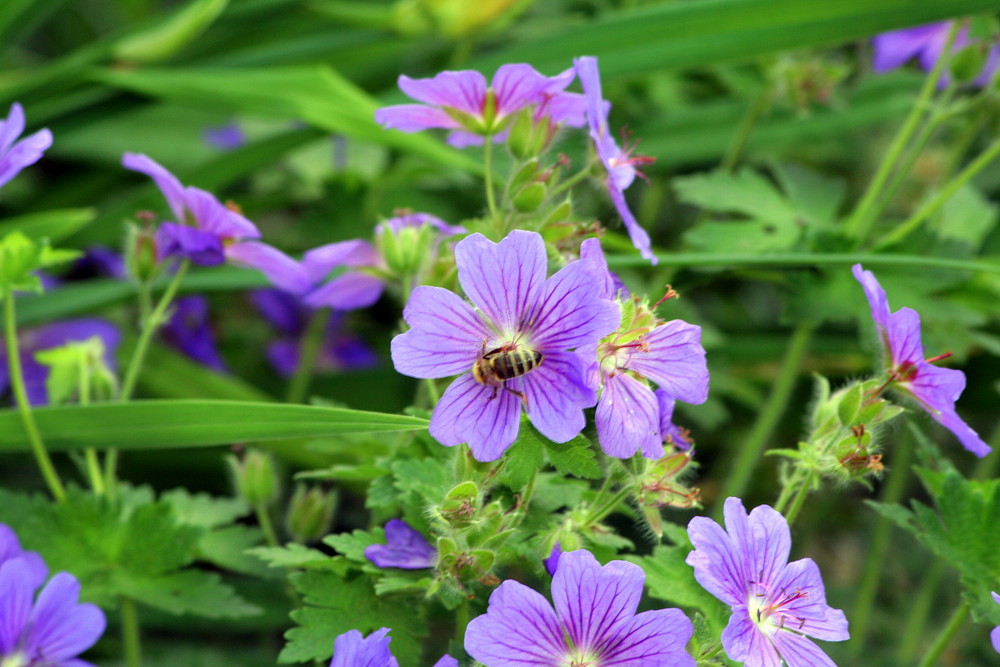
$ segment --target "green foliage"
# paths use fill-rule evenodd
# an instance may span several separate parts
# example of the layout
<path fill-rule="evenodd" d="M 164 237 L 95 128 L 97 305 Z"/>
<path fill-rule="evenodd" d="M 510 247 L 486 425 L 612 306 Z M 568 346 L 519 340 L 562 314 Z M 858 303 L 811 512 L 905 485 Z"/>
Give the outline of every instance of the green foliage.
<path fill-rule="evenodd" d="M 46 211 L 21 215 L 0 221 L 0 237 L 12 232 L 18 231 L 31 238 L 37 240 L 47 239 L 53 242 L 60 241 L 83 228 L 96 218 L 98 212 L 91 208 L 77 208 Z"/>
<path fill-rule="evenodd" d="M 600 479 L 604 473 L 596 458 L 595 445 L 585 436 L 581 434 L 566 443 L 556 443 L 543 439 L 545 450 L 549 460 L 556 469 L 561 473 L 585 479 Z"/>
<path fill-rule="evenodd" d="M 57 250 L 49 247 L 47 240 L 36 241 L 30 238 L 21 231 L 16 230 L 6 234 L 0 241 L 0 285 L 4 290 L 38 292 L 42 292 L 42 285 L 35 272 L 42 269 L 74 259 L 79 253 L 73 250 Z"/>
<path fill-rule="evenodd" d="M 45 384 L 50 405 L 61 405 L 74 398 L 85 404 L 91 401 L 107 401 L 113 398 L 117 391 L 117 380 L 114 374 L 104 361 L 105 349 L 102 339 L 96 335 L 85 341 L 72 342 L 62 346 L 35 353 L 35 360 L 49 369 Z"/>

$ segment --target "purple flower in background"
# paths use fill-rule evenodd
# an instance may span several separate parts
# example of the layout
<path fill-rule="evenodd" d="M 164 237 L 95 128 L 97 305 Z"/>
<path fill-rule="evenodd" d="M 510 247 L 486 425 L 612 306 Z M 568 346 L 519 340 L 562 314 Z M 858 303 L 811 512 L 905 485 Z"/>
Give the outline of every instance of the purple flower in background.
<path fill-rule="evenodd" d="M 375 229 L 376 235 L 387 232 L 398 234 L 407 229 L 421 229 L 428 227 L 438 232 L 437 240 L 460 234 L 464 234 L 467 230 L 463 227 L 458 225 L 451 225 L 436 216 L 427 213 L 409 212 L 394 216 L 378 224 Z"/>
<path fill-rule="evenodd" d="M 22 551 L 15 535 L 6 525 L 0 525 L 0 664 L 46 667 L 93 667 L 76 657 L 94 644 L 104 632 L 106 622 L 103 612 L 93 604 L 78 602 L 80 584 L 70 573 L 59 572 L 42 587 L 48 574 L 46 565 L 36 553 Z"/>
<path fill-rule="evenodd" d="M 116 368 L 115 355 L 122 336 L 115 325 L 95 317 L 57 322 L 23 330 L 18 333 L 18 344 L 26 392 L 30 403 L 35 406 L 46 405 L 48 401 L 46 382 L 50 368 L 35 360 L 35 353 L 75 342 L 82 342 L 96 336 L 102 340 L 105 351 L 104 363 L 111 369 Z M 9 385 L 7 350 L 5 344 L 0 340 L 0 393 L 5 392 Z"/>
<path fill-rule="evenodd" d="M 658 388 L 655 393 L 659 407 L 660 417 L 660 434 L 662 441 L 675 447 L 681 451 L 688 451 L 693 447 L 693 442 L 687 429 L 679 427 L 673 423 L 673 417 L 676 401 L 663 388 Z"/>
<path fill-rule="evenodd" d="M 340 635 L 335 639 L 334 652 L 330 667 L 398 667 L 398 662 L 389 649 L 391 639 L 387 634 L 391 631 L 387 628 L 382 628 L 370 634 L 366 639 L 358 630 L 352 630 Z M 458 661 L 446 654 L 433 667 L 458 667 Z"/>
<path fill-rule="evenodd" d="M 595 238 L 588 238 L 581 243 L 579 254 L 582 259 L 588 259 L 597 263 L 600 267 L 603 285 L 603 298 L 614 299 L 619 296 L 626 297 L 631 293 L 617 275 L 609 270 L 606 258 L 601 247 L 599 239 Z"/>
<path fill-rule="evenodd" d="M 62 278 L 68 281 L 81 280 L 96 277 L 109 277 L 124 280 L 128 278 L 124 260 L 118 252 L 105 246 L 91 246 L 85 250 L 84 255 L 75 261 L 67 274 Z"/>
<path fill-rule="evenodd" d="M 945 355 L 929 360 L 925 359 L 921 337 L 920 314 L 909 308 L 903 308 L 891 314 L 886 295 L 871 271 L 866 271 L 858 264 L 852 268 L 855 278 L 861 283 L 870 305 L 872 316 L 886 355 L 886 364 L 892 385 L 912 396 L 931 417 L 955 434 L 964 447 L 981 458 L 992 450 L 955 412 L 955 403 L 965 388 L 965 375 L 961 371 L 934 366 L 931 362 L 951 355 Z"/>
<path fill-rule="evenodd" d="M 586 665 L 593 667 L 640 665 L 647 667 L 695 667 L 695 662 L 684 649 L 693 633 L 692 622 L 678 609 L 659 609 L 635 614 L 643 591 L 644 573 L 637 565 L 623 561 L 613 561 L 602 567 L 590 552 L 578 550 L 562 554 L 552 581 L 552 606 L 542 595 L 516 581 L 506 580 L 490 596 L 488 612 L 470 621 L 465 636 L 465 648 L 471 656 L 488 667 L 536 667 L 540 665 Z"/>
<path fill-rule="evenodd" d="M 996 626 L 991 632 L 991 639 L 994 649 L 1000 654 L 1000 626 Z M 1000 596 L 995 592 L 991 592 L 993 599 L 996 603 L 1000 604 Z"/>
<path fill-rule="evenodd" d="M 380 298 L 384 288 L 383 279 L 365 270 L 375 270 L 381 267 L 379 255 L 374 246 L 367 241 L 359 239 L 328 244 L 309 251 L 304 255 L 302 263 L 308 287 L 299 291 L 305 304 L 313 308 L 328 307 L 338 310 L 353 310 L 371 306 Z M 335 275 L 327 280 L 332 271 Z"/>
<path fill-rule="evenodd" d="M 559 562 L 563 552 L 559 541 L 556 541 L 549 556 L 543 560 L 543 564 L 550 576 L 554 576 L 558 568 Z"/>
<path fill-rule="evenodd" d="M 217 348 L 214 333 L 209 320 L 209 304 L 207 299 L 199 294 L 178 298 L 173 304 L 173 313 L 159 333 L 169 344 L 178 349 L 190 358 L 205 366 L 220 371 L 226 371 L 226 366 Z"/>
<path fill-rule="evenodd" d="M 593 57 L 581 57 L 573 61 L 587 101 L 586 114 L 591 137 L 594 142 L 597 154 L 607 173 L 606 186 L 613 203 L 626 227 L 631 240 L 643 257 L 656 264 L 657 260 L 651 249 L 651 241 L 647 232 L 640 226 L 628 207 L 623 191 L 630 186 L 639 172 L 635 166 L 652 163 L 653 158 L 631 155 L 632 149 L 621 150 L 610 133 L 608 123 L 610 105 L 603 98 L 597 60 Z"/>
<path fill-rule="evenodd" d="M 366 558 L 378 567 L 383 568 L 392 567 L 404 569 L 421 569 L 434 567 L 436 562 L 436 550 L 430 545 L 422 534 L 411 527 L 404 521 L 397 519 L 392 519 L 385 526 L 385 536 L 388 544 L 377 544 L 366 547 L 364 554 Z"/>
<path fill-rule="evenodd" d="M 207 144 L 222 151 L 231 151 L 243 147 L 246 143 L 246 136 L 238 122 L 233 121 L 224 125 L 206 128 L 202 133 L 202 139 Z"/>
<path fill-rule="evenodd" d="M 420 286 L 413 291 L 402 315 L 411 329 L 392 340 L 392 358 L 398 373 L 419 378 L 440 378 L 460 375 L 445 391 L 432 416 L 429 433 L 448 447 L 468 442 L 477 461 L 497 460 L 518 435 L 522 405 L 535 428 L 554 442 L 565 442 L 576 436 L 586 424 L 583 409 L 596 403 L 595 391 L 586 383 L 584 360 L 570 349 L 593 346 L 619 324 L 618 306 L 601 296 L 602 282 L 596 265 L 588 260 L 573 261 L 547 280 L 546 246 L 538 233 L 516 230 L 496 245 L 478 233 L 461 240 L 455 248 L 459 282 L 472 304 L 440 287 Z"/>
<path fill-rule="evenodd" d="M 256 226 L 236 210 L 221 203 L 212 194 L 195 187 L 184 187 L 174 175 L 146 155 L 125 153 L 122 162 L 126 168 L 148 175 L 163 193 L 175 220 L 161 223 L 156 233 L 157 253 L 160 259 L 171 257 L 185 258 L 198 265 L 211 266 L 229 261 L 259 270 L 277 287 L 291 291 L 302 291 L 308 287 L 303 269 L 298 263 L 277 249 L 259 241 L 260 233 Z"/>
<path fill-rule="evenodd" d="M 15 102 L 11 107 L 7 118 L 0 122 L 0 187 L 2 187 L 26 167 L 31 165 L 38 161 L 42 155 L 52 144 L 52 133 L 47 129 L 43 129 L 18 141 L 25 128 L 25 118 L 23 108 L 19 103 Z"/>
<path fill-rule="evenodd" d="M 912 58 L 918 57 L 922 68 L 927 71 L 932 70 L 943 52 L 952 23 L 945 21 L 888 32 L 873 37 L 874 58 L 872 67 L 876 73 L 884 73 L 899 67 Z M 991 43 L 983 69 L 972 83 L 977 86 L 985 86 L 990 80 L 1000 64 L 1000 46 Z M 969 26 L 962 26 L 956 35 L 952 49 L 957 51 L 973 44 L 973 40 L 969 36 Z M 951 75 L 945 71 L 937 85 L 941 87 L 947 85 Z"/>
<path fill-rule="evenodd" d="M 729 657 L 750 667 L 778 667 L 783 659 L 791 667 L 835 667 L 833 663 L 808 637 L 829 641 L 842 641 L 849 638 L 848 624 L 843 612 L 827 605 L 823 583 L 817 565 L 809 558 L 788 562 L 791 541 L 789 527 L 784 517 L 769 506 L 758 506 L 748 516 L 741 499 L 730 497 L 724 502 L 725 530 L 714 521 L 705 517 L 696 517 L 688 524 L 688 532 L 694 548 L 685 561 L 694 568 L 695 579 L 707 590 L 732 608 L 730 620 L 722 635 L 722 644 Z"/>
<path fill-rule="evenodd" d="M 285 376 L 293 375 L 298 365 L 302 340 L 314 310 L 305 305 L 300 298 L 276 288 L 251 291 L 250 298 L 257 311 L 282 335 L 279 339 L 269 344 L 267 352 L 268 360 L 277 372 Z M 378 365 L 378 356 L 367 343 L 345 330 L 343 313 L 334 311 L 329 320 L 317 360 L 317 371 L 337 371 L 369 368 Z"/>
<path fill-rule="evenodd" d="M 401 90 L 410 97 L 424 103 L 391 106 L 375 111 L 375 121 L 384 127 L 410 133 L 436 128 L 450 130 L 448 142 L 457 147 L 482 144 L 484 135 L 493 135 L 495 141 L 503 139 L 507 123 L 513 114 L 531 105 L 538 105 L 536 114 L 544 108 L 554 121 L 572 124 L 579 116 L 579 103 L 574 104 L 574 95 L 562 92 L 575 78 L 571 69 L 553 77 L 546 77 L 527 64 L 505 64 L 498 69 L 489 86 L 481 73 L 469 70 L 441 72 L 432 78 L 416 80 L 401 74 L 398 81 Z"/>

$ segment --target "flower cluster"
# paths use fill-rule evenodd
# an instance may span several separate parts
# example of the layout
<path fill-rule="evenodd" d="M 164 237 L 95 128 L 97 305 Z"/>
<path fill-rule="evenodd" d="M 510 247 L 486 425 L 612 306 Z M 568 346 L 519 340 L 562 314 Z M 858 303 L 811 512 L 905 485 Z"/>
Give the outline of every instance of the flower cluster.
<path fill-rule="evenodd" d="M 0 664 L 16 666 L 61 667 L 93 667 L 76 657 L 94 644 L 104 632 L 106 624 L 103 612 L 93 604 L 78 602 L 80 586 L 77 580 L 68 572 L 59 572 L 45 583 L 49 570 L 38 553 L 23 551 L 15 534 L 8 526 L 0 524 Z"/>

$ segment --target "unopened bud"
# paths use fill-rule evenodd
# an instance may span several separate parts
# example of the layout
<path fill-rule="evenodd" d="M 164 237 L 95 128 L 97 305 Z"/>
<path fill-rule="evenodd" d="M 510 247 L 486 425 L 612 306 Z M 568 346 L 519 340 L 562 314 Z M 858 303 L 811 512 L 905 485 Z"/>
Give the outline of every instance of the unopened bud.
<path fill-rule="evenodd" d="M 315 541 L 326 535 L 333 518 L 337 500 L 336 494 L 331 491 L 325 491 L 316 487 L 308 488 L 304 485 L 297 485 L 291 500 L 286 517 L 286 528 L 294 540 L 299 543 L 306 543 Z"/>
<path fill-rule="evenodd" d="M 252 506 L 267 506 L 274 502 L 278 495 L 278 484 L 274 464 L 270 455 L 256 449 L 249 449 L 241 460 L 234 455 L 228 456 L 226 460 L 233 474 L 237 494 Z"/>
<path fill-rule="evenodd" d="M 130 223 L 127 227 L 127 233 L 125 247 L 125 264 L 128 275 L 142 283 L 150 282 L 159 275 L 162 266 L 158 259 L 154 230 L 150 227 L 140 227 Z"/>
<path fill-rule="evenodd" d="M 545 200 L 547 195 L 547 189 L 543 183 L 539 182 L 534 182 L 523 189 L 514 196 L 512 201 L 514 205 L 520 212 L 529 213 L 533 212 L 538 209 Z"/>

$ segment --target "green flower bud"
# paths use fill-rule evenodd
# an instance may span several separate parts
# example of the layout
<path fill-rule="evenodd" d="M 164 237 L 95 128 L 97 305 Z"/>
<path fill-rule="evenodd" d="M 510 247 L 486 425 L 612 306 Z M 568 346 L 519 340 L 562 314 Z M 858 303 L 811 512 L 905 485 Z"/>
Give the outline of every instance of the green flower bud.
<path fill-rule="evenodd" d="M 256 507 L 262 505 L 266 506 L 272 504 L 278 497 L 278 482 L 274 464 L 270 455 L 256 449 L 248 449 L 241 460 L 236 455 L 229 455 L 226 460 L 233 474 L 237 494 L 252 506 Z"/>
<path fill-rule="evenodd" d="M 523 189 L 514 196 L 512 200 L 513 204 L 520 212 L 529 213 L 533 212 L 538 209 L 545 200 L 547 195 L 547 188 L 542 182 L 534 182 Z"/>
<path fill-rule="evenodd" d="M 125 264 L 128 275 L 141 283 L 149 282 L 156 278 L 161 272 L 162 266 L 157 257 L 157 252 L 153 229 L 148 227 L 140 227 L 134 224 L 128 224 L 125 248 Z"/>
<path fill-rule="evenodd" d="M 978 78 L 984 67 L 989 54 L 989 46 L 985 43 L 972 43 L 955 52 L 949 64 L 950 72 L 956 82 L 961 84 L 971 82 Z"/>
<path fill-rule="evenodd" d="M 332 491 L 325 491 L 317 487 L 309 488 L 301 484 L 296 487 L 286 515 L 285 526 L 295 542 L 304 543 L 315 541 L 326 535 L 333 518 L 337 501 L 337 495 Z"/>

